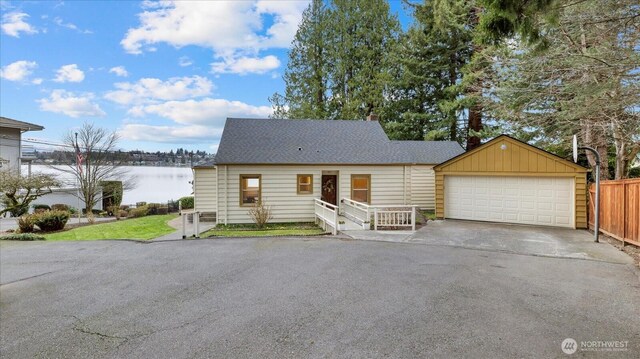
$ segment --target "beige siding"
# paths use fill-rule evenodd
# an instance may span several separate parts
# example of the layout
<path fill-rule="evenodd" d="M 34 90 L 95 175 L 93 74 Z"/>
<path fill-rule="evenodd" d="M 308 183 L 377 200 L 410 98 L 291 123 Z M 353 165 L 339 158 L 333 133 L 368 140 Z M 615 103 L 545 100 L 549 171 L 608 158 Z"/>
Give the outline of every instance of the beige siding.
<path fill-rule="evenodd" d="M 314 205 L 313 198 L 321 198 L 321 177 L 323 171 L 338 171 L 338 198 L 350 198 L 352 174 L 370 174 L 372 191 L 371 196 L 372 204 L 379 205 L 403 204 L 406 196 L 403 184 L 405 172 L 403 166 L 323 166 L 309 165 L 305 166 L 269 165 L 254 166 L 246 165 L 235 165 L 231 166 L 218 166 L 219 197 L 218 202 L 218 219 L 220 223 L 241 223 L 252 222 L 247 213 L 248 207 L 240 206 L 239 187 L 241 174 L 258 174 L 262 176 L 262 199 L 273 208 L 273 222 L 283 222 L 314 221 Z M 296 188 L 297 174 L 313 174 L 313 194 L 297 194 Z"/>
<path fill-rule="evenodd" d="M 208 212 L 217 212 L 217 170 L 214 168 L 199 168 L 194 170 L 194 178 L 195 208 L 197 211 Z"/>
<path fill-rule="evenodd" d="M 410 189 L 411 197 L 411 204 L 416 205 L 420 208 L 432 210 L 435 209 L 435 173 L 432 165 L 415 165 L 410 167 L 411 173 L 411 185 Z"/>

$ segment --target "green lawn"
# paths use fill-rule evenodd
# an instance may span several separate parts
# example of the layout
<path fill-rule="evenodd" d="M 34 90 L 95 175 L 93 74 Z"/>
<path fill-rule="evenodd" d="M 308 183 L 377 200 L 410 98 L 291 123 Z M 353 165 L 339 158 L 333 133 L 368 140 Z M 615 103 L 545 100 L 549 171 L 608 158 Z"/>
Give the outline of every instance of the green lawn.
<path fill-rule="evenodd" d="M 141 239 L 145 240 L 152 239 L 165 234 L 171 233 L 176 230 L 166 223 L 172 219 L 178 216 L 174 214 L 168 214 L 166 215 L 156 215 L 107 223 L 84 226 L 66 231 L 47 234 L 43 235 L 48 241 L 67 240 L 75 241 L 80 240 L 115 239 Z"/>
<path fill-rule="evenodd" d="M 304 236 L 325 234 L 323 230 L 312 223 L 277 223 L 273 224 L 268 224 L 262 229 L 258 229 L 253 225 L 220 225 L 200 235 L 204 238 L 211 237 L 259 237 L 282 236 Z"/>

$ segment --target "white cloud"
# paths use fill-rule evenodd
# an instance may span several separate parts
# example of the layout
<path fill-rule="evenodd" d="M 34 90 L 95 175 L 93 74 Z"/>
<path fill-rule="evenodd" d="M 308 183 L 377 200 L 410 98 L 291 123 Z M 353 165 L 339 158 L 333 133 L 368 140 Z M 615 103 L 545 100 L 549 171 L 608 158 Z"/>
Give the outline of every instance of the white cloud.
<path fill-rule="evenodd" d="M 17 61 L 5 66 L 0 69 L 0 77 L 10 81 L 24 81 L 32 74 L 33 70 L 37 67 L 37 63 L 34 61 L 30 61 L 20 60 L 22 61 Z"/>
<path fill-rule="evenodd" d="M 61 113 L 74 118 L 83 116 L 92 117 L 100 117 L 106 115 L 106 114 L 97 104 L 93 103 L 94 95 L 90 93 L 79 95 L 60 89 L 56 89 L 51 92 L 49 98 L 44 98 L 36 101 L 40 104 L 40 110 L 50 112 Z"/>
<path fill-rule="evenodd" d="M 70 23 L 65 23 L 61 18 L 57 17 L 54 20 L 55 24 L 61 27 L 67 28 L 84 34 L 90 34 L 94 33 L 90 30 L 85 30 L 79 29 L 75 24 L 68 22 Z"/>
<path fill-rule="evenodd" d="M 158 126 L 142 124 L 134 124 L 125 124 L 118 132 L 123 139 L 138 141 L 165 142 L 174 143 L 212 141 L 220 138 L 222 132 L 222 128 L 216 128 L 199 125 L 183 126 Z"/>
<path fill-rule="evenodd" d="M 159 101 L 179 100 L 210 95 L 213 85 L 209 79 L 199 76 L 192 77 L 177 77 L 171 78 L 165 81 L 155 78 L 143 78 L 134 83 L 124 82 L 114 84 L 117 90 L 111 91 L 105 94 L 105 98 L 116 103 L 124 105 L 148 103 L 155 103 Z"/>
<path fill-rule="evenodd" d="M 179 66 L 184 67 L 192 66 L 193 62 L 190 58 L 186 56 L 183 56 L 179 58 Z"/>
<path fill-rule="evenodd" d="M 33 84 L 38 85 L 42 84 L 43 80 L 42 78 L 36 78 L 31 81 L 32 83 Z"/>
<path fill-rule="evenodd" d="M 78 68 L 77 64 L 68 64 L 70 65 L 65 65 L 58 69 L 56 75 L 54 79 L 55 82 L 82 82 L 85 77 L 84 72 Z"/>
<path fill-rule="evenodd" d="M 109 73 L 113 73 L 117 76 L 122 77 L 128 77 L 129 74 L 128 73 L 124 66 L 115 66 L 117 67 L 112 67 L 109 71 Z"/>
<path fill-rule="evenodd" d="M 22 12 L 16 11 L 15 11 L 4 14 L 2 17 L 2 22 L 1 27 L 3 32 L 8 35 L 15 37 L 19 37 L 21 32 L 28 34 L 34 34 L 38 32 L 35 28 L 25 21 L 29 16 L 28 14 Z"/>
<path fill-rule="evenodd" d="M 130 109 L 128 113 L 133 116 L 140 117 L 150 114 L 159 116 L 170 119 L 177 123 L 184 124 L 197 124 L 221 127 L 227 117 L 268 117 L 272 112 L 271 106 L 254 106 L 238 101 L 231 101 L 224 99 L 205 98 L 201 100 L 170 101 L 159 104 L 144 105 L 136 106 Z"/>
<path fill-rule="evenodd" d="M 280 66 L 280 62 L 278 58 L 272 55 L 269 55 L 261 58 L 257 57 L 246 57 L 226 59 L 221 62 L 215 62 L 210 65 L 213 73 L 234 73 L 244 75 L 244 74 L 253 73 L 262 74 L 278 68 Z"/>
<path fill-rule="evenodd" d="M 288 48 L 300 22 L 303 10 L 307 7 L 308 1 L 275 1 L 254 0 L 250 1 L 165 1 L 143 5 L 145 11 L 139 14 L 140 25 L 135 28 L 130 28 L 121 43 L 127 53 L 138 54 L 153 48 L 155 44 L 165 43 L 178 48 L 190 45 L 194 45 L 209 48 L 214 51 L 214 57 L 222 59 L 224 63 L 233 63 L 234 59 L 255 58 L 260 51 L 271 48 Z"/>

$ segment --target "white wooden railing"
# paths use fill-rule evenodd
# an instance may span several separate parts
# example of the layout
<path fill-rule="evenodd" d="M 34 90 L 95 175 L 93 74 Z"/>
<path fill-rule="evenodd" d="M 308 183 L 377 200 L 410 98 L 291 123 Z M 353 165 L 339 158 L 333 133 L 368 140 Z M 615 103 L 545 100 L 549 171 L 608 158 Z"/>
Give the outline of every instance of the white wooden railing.
<path fill-rule="evenodd" d="M 374 208 L 374 229 L 376 230 L 380 227 L 411 227 L 411 231 L 415 231 L 416 210 L 416 206 L 382 206 Z"/>
<path fill-rule="evenodd" d="M 357 223 L 361 225 L 370 223 L 371 219 L 372 211 L 370 206 L 366 204 L 351 200 L 352 199 L 342 198 L 341 202 L 344 206 L 341 206 L 342 211 L 342 215 Z"/>
<path fill-rule="evenodd" d="M 333 235 L 337 235 L 338 225 L 338 207 L 334 205 L 319 199 L 314 199 L 315 203 L 315 211 L 316 221 L 319 220 L 322 224 L 322 228 L 326 231 L 330 230 Z"/>

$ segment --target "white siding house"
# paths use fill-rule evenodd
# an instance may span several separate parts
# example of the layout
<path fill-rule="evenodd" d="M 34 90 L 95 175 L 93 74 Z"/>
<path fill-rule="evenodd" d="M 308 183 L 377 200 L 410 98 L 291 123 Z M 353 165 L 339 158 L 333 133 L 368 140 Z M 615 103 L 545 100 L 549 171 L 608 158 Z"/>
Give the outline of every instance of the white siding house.
<path fill-rule="evenodd" d="M 427 209 L 435 209 L 435 179 L 432 166 L 464 152 L 456 142 L 390 141 L 378 123 L 371 121 L 336 121 L 249 119 L 228 119 L 214 163 L 194 166 L 195 210 L 201 212 L 215 212 L 218 224 L 251 223 L 248 211 L 258 199 L 272 208 L 273 222 L 306 222 L 314 220 L 314 198 L 338 205 L 342 197 L 374 205 L 413 205 Z"/>

